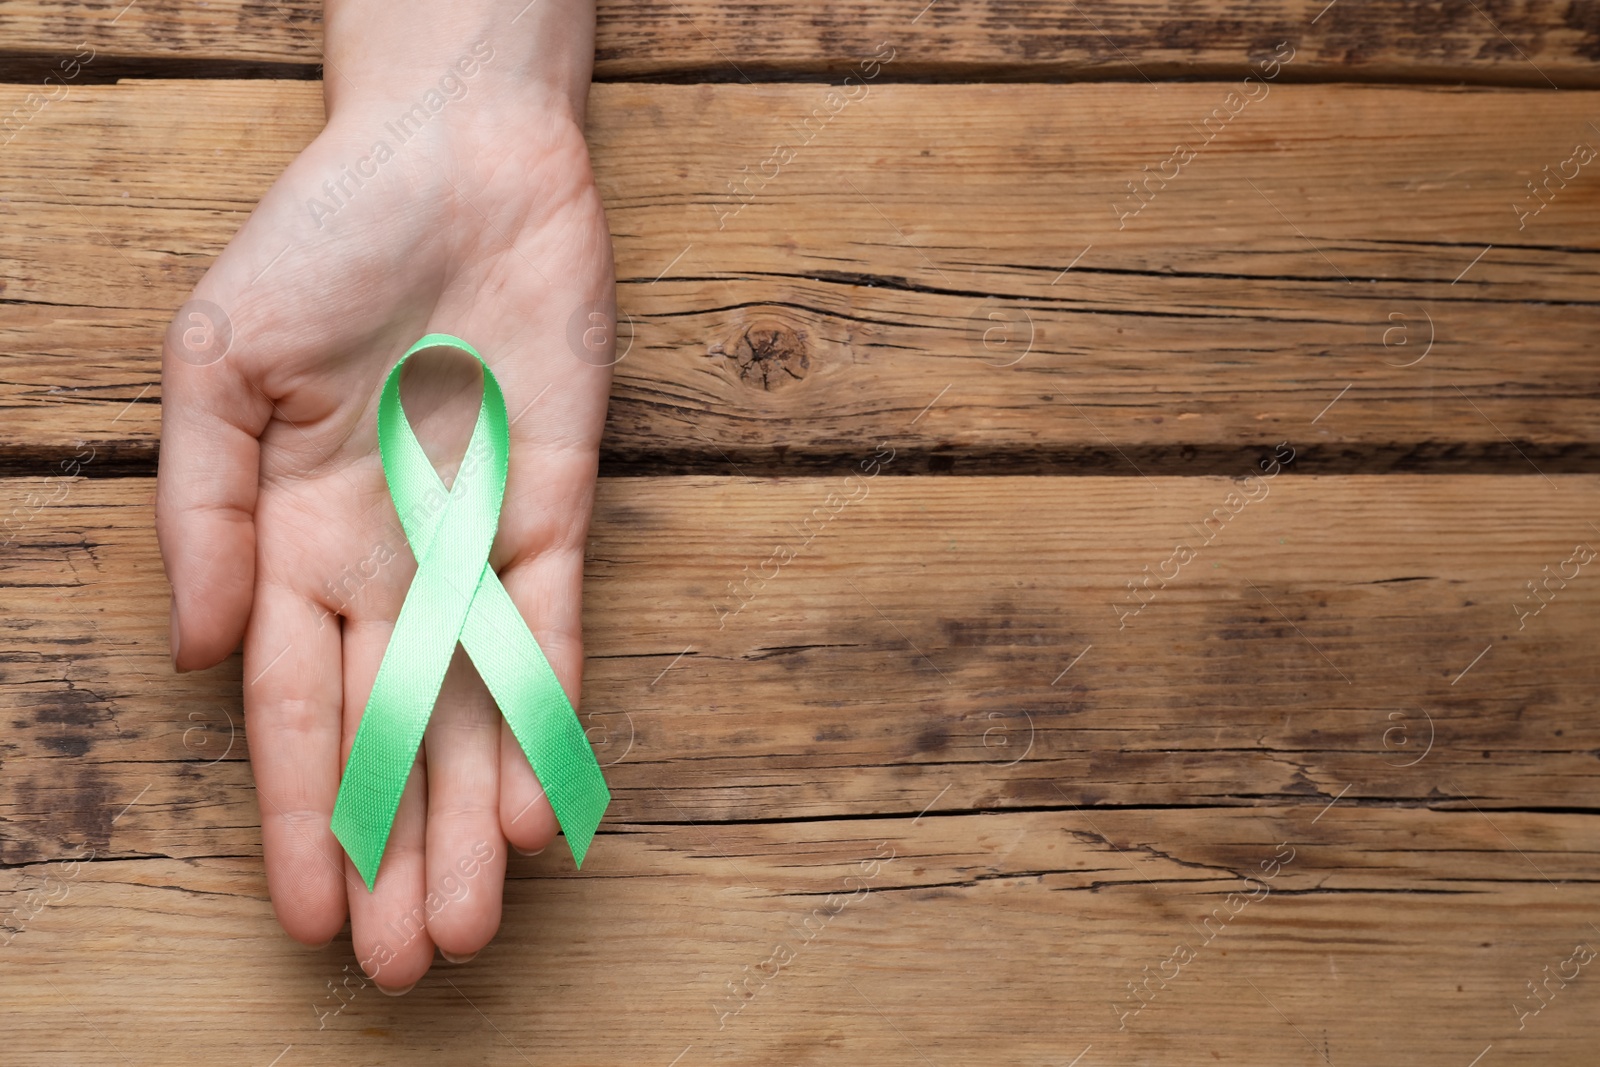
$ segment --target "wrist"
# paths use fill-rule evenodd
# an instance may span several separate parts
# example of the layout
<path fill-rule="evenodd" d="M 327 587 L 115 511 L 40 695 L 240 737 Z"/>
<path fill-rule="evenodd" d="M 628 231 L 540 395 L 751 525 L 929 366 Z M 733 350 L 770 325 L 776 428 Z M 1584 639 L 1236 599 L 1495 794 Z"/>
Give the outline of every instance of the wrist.
<path fill-rule="evenodd" d="M 455 0 L 425 5 L 384 4 L 381 0 L 326 0 L 324 95 L 329 120 L 348 107 L 379 106 L 421 116 L 422 112 L 543 111 L 571 118 L 581 126 L 593 60 L 594 0 Z"/>

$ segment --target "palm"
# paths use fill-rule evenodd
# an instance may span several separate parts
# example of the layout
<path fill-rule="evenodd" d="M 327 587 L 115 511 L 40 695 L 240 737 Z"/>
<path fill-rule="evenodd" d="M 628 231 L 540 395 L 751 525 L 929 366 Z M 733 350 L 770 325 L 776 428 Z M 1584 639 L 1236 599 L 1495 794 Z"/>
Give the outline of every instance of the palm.
<path fill-rule="evenodd" d="M 245 617 L 245 706 L 261 806 L 269 886 L 281 921 L 293 936 L 315 944 L 337 933 L 349 905 L 356 953 L 387 987 L 408 985 L 426 970 L 435 946 L 458 955 L 478 951 L 497 927 L 506 838 L 524 850 L 544 847 L 556 828 L 532 773 L 460 650 L 444 686 L 372 894 L 357 878 L 328 829 L 339 773 L 415 566 L 394 515 L 376 448 L 375 409 L 382 382 L 401 351 L 426 332 L 449 332 L 470 340 L 492 364 L 512 415 L 510 474 L 492 562 L 575 703 L 581 672 L 579 601 L 582 555 L 609 382 L 606 337 L 581 327 L 609 316 L 612 276 L 608 235 L 579 130 L 569 124 L 524 125 L 513 138 L 498 121 L 474 130 L 436 120 L 359 185 L 349 178 L 337 200 L 323 188 L 373 148 L 373 122 L 334 122 L 289 168 L 195 292 L 232 322 L 233 340 L 226 354 L 187 352 L 169 336 L 159 527 L 175 597 L 175 654 L 183 667 L 209 666 L 233 650 Z M 412 361 L 402 385 L 407 415 L 447 481 L 470 435 L 480 391 L 475 365 Z M 412 930 L 425 915 L 427 927 L 404 941 L 383 931 Z M 313 195 L 332 211 L 310 210 Z"/>

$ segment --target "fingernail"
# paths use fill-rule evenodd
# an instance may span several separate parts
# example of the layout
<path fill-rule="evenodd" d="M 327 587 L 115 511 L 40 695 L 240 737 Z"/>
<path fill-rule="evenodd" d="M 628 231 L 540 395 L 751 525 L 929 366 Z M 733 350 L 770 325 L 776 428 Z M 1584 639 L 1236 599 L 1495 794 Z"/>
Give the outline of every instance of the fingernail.
<path fill-rule="evenodd" d="M 175 595 L 171 603 L 170 622 L 170 650 L 175 673 L 181 674 L 187 672 L 178 666 L 178 660 L 180 645 L 180 629 L 178 612 Z"/>
<path fill-rule="evenodd" d="M 384 994 L 393 997 L 403 996 L 414 988 L 417 983 L 414 982 L 406 986 L 398 989 L 392 989 L 380 985 L 375 986 Z"/>
<path fill-rule="evenodd" d="M 447 961 L 453 964 L 464 964 L 475 958 L 479 954 L 476 951 L 471 953 L 458 955 L 446 951 L 440 948 L 440 955 Z"/>
<path fill-rule="evenodd" d="M 542 848 L 533 850 L 525 850 L 512 846 L 514 851 L 518 854 L 525 857 L 531 857 L 539 855 L 546 849 Z"/>

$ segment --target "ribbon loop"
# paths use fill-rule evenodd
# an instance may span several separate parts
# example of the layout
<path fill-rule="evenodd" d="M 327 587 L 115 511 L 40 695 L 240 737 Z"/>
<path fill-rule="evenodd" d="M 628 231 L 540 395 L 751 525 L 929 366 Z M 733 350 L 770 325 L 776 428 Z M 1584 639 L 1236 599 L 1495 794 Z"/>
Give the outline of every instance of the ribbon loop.
<path fill-rule="evenodd" d="M 509 458 L 509 429 L 503 392 L 488 365 L 471 345 L 451 335 L 429 334 L 408 348 L 385 381 L 378 412 L 379 446 L 389 493 L 418 566 L 376 676 L 341 782 L 331 824 L 336 836 L 372 890 L 404 787 L 457 643 L 463 645 L 511 728 L 543 787 L 579 868 L 611 796 L 577 715 L 532 633 L 489 563 L 503 499 Z M 447 491 L 404 415 L 399 393 L 401 370 L 412 354 L 434 347 L 450 347 L 473 356 L 483 369 L 483 395 L 474 429 L 458 473 Z"/>

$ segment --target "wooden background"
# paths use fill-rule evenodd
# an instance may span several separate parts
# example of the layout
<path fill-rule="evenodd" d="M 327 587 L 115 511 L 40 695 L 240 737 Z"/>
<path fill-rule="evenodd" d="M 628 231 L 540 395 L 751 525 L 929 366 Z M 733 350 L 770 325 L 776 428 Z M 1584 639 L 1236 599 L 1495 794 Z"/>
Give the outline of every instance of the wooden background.
<path fill-rule="evenodd" d="M 613 228 L 631 347 L 617 371 L 587 575 L 584 711 L 617 799 L 581 875 L 559 849 L 512 862 L 502 933 L 468 966 L 439 965 L 402 1001 L 356 981 L 348 937 L 313 952 L 280 934 L 266 899 L 236 664 L 178 678 L 168 668 L 166 593 L 152 527 L 162 328 L 274 176 L 320 128 L 319 4 L 0 2 L 0 117 L 24 110 L 0 143 L 0 513 L 12 538 L 0 557 L 0 983 L 6 1064 L 1027 1064 L 1592 1064 L 1598 1026 L 1600 723 L 1594 721 L 1600 524 L 1600 162 L 1530 196 L 1582 144 L 1600 148 L 1600 4 L 1493 0 L 830 3 L 602 0 L 590 142 Z M 1296 51 L 1278 79 L 1126 224 L 1127 183 L 1168 155 L 1283 40 Z M 895 59 L 765 187 L 730 192 L 883 41 Z M 881 448 L 894 460 L 735 615 L 730 593 Z M 1207 542 L 1197 528 L 1274 455 L 1295 457 Z M 66 95 L 33 114 L 27 94 L 84 42 L 95 52 Z M 1136 615 L 1127 584 L 1161 568 L 1181 541 L 1198 551 Z M 93 451 L 81 478 L 59 477 L 60 462 Z"/>

